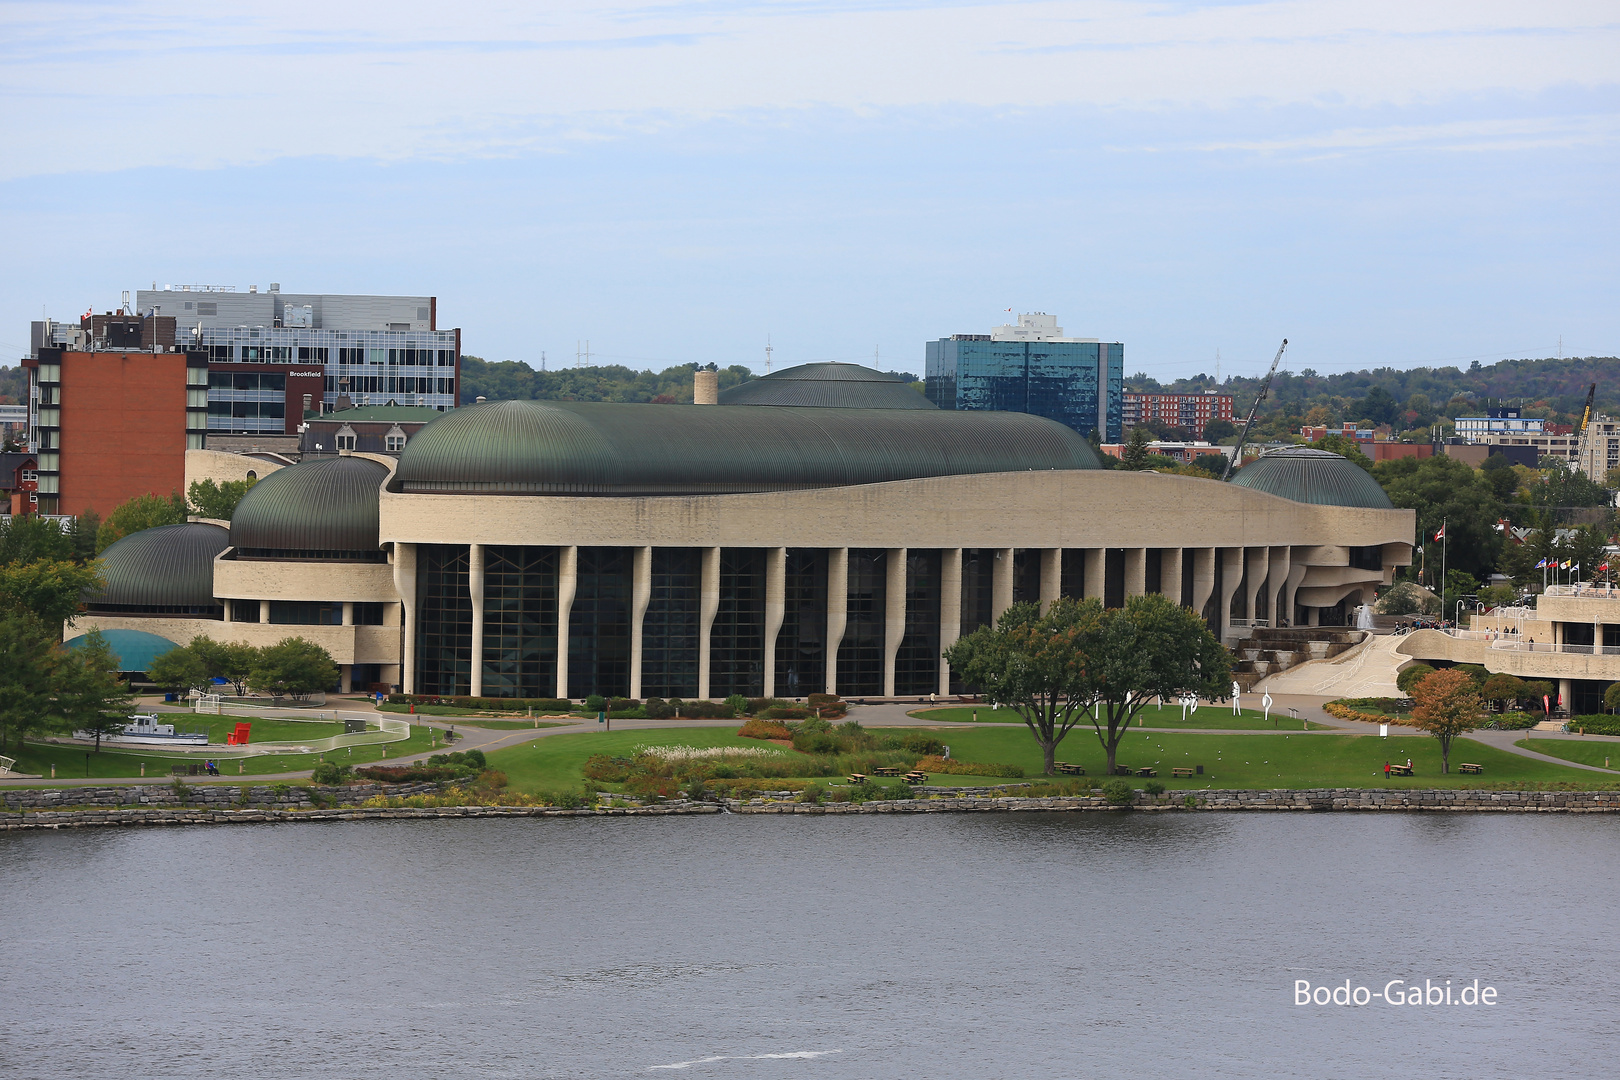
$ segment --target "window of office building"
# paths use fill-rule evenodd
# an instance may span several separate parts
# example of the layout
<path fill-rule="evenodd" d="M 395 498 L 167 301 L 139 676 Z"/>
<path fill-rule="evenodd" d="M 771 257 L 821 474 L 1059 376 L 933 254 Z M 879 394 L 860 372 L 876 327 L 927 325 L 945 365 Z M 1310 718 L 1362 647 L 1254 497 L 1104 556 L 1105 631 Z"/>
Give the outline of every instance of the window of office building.
<path fill-rule="evenodd" d="M 883 693 L 886 577 L 887 552 L 881 549 L 850 549 L 849 554 L 847 616 L 845 634 L 838 653 L 837 668 L 837 689 L 842 696 L 877 695 Z"/>
<path fill-rule="evenodd" d="M 722 698 L 735 694 L 758 696 L 763 693 L 764 655 L 764 583 L 765 555 L 764 550 L 726 548 L 721 551 L 719 577 L 719 602 L 711 633 L 711 697 Z"/>
<path fill-rule="evenodd" d="M 646 697 L 696 697 L 699 687 L 698 675 L 700 626 L 699 600 L 701 559 L 700 549 L 680 548 L 655 548 L 652 553 L 649 603 L 643 619 L 642 693 Z"/>
<path fill-rule="evenodd" d="M 569 622 L 568 685 L 570 695 L 577 698 L 597 693 L 605 697 L 628 696 L 630 677 L 630 625 L 631 555 L 628 548 L 582 548 L 578 549 L 577 587 Z"/>
<path fill-rule="evenodd" d="M 515 697 L 549 697 L 555 695 L 557 662 L 557 549 L 550 547 L 492 546 L 485 548 L 483 690 L 486 696 Z"/>
<path fill-rule="evenodd" d="M 783 622 L 775 642 L 776 692 L 785 697 L 803 697 L 811 693 L 821 693 L 825 688 L 827 580 L 826 552 L 822 549 L 789 548 L 786 554 Z"/>
<path fill-rule="evenodd" d="M 342 602 L 270 601 L 270 623 L 275 624 L 314 625 L 342 625 Z"/>
<path fill-rule="evenodd" d="M 997 552 L 993 549 L 964 549 L 963 554 L 961 614 L 960 635 L 965 636 L 972 633 L 981 627 L 991 625 L 994 563 Z"/>

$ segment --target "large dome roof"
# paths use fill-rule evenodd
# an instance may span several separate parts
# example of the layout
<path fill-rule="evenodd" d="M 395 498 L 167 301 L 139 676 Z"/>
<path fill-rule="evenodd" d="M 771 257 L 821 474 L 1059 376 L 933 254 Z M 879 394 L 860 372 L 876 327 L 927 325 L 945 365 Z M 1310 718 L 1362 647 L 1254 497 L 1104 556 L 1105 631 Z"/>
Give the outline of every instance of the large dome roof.
<path fill-rule="evenodd" d="M 936 406 L 913 388 L 909 380 L 855 364 L 832 362 L 817 362 L 787 369 L 731 387 L 718 395 L 720 405 L 758 405 L 917 410 L 934 410 Z"/>
<path fill-rule="evenodd" d="M 388 471 L 384 465 L 361 457 L 343 456 L 312 459 L 272 472 L 249 489 L 232 516 L 229 541 L 244 556 L 275 553 L 283 557 L 340 558 L 379 552 L 379 488 Z"/>
<path fill-rule="evenodd" d="M 1341 455 L 1309 447 L 1293 446 L 1270 450 L 1235 473 L 1231 480 L 1233 484 L 1265 492 L 1302 503 L 1381 509 L 1392 509 L 1393 505 L 1379 483 L 1367 472 Z"/>
<path fill-rule="evenodd" d="M 101 635 L 118 661 L 119 672 L 146 672 L 156 658 L 180 646 L 171 640 L 148 632 L 124 629 L 101 629 Z M 83 649 L 88 643 L 89 634 L 82 634 L 64 642 L 65 647 L 71 649 Z"/>
<path fill-rule="evenodd" d="M 209 609 L 219 606 L 214 597 L 213 560 L 229 543 L 228 531 L 217 525 L 197 522 L 151 528 L 125 536 L 108 547 L 101 555 L 105 584 L 100 593 L 86 596 L 86 603 L 93 609 Z"/>
<path fill-rule="evenodd" d="M 853 409 L 732 407 L 529 401 L 488 402 L 460 408 L 427 425 L 406 446 L 389 489 L 410 493 L 578 494 L 655 495 L 750 492 L 864 484 L 924 477 L 1011 471 L 1099 468 L 1090 445 L 1077 432 L 1053 420 L 1017 413 Z"/>

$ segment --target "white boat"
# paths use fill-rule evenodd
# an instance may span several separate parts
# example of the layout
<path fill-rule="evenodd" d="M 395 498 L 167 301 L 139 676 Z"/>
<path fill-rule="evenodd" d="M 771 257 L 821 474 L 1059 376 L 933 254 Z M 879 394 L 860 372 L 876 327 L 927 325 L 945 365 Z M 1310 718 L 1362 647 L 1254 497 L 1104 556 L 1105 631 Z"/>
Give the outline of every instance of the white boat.
<path fill-rule="evenodd" d="M 170 746 L 208 746 L 208 731 L 176 732 L 173 724 L 160 722 L 157 716 L 149 714 L 137 714 L 129 717 L 132 722 L 124 727 L 121 733 L 103 736 L 101 740 L 103 744 Z M 93 733 L 77 730 L 74 734 L 75 739 L 94 741 L 95 737 Z"/>

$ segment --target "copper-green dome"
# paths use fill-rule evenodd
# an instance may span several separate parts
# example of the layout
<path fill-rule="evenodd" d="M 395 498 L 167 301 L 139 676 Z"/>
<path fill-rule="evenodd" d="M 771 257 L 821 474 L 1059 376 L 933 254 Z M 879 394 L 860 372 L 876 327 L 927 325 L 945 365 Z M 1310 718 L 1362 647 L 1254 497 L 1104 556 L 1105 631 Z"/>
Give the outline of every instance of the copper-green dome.
<path fill-rule="evenodd" d="M 865 484 L 926 477 L 1010 471 L 1098 469 L 1090 444 L 1072 428 L 1041 417 L 1017 413 L 794 407 L 733 407 L 534 401 L 484 402 L 453 411 L 424 427 L 405 447 L 389 489 L 410 493 L 438 493 L 666 495 L 751 492 Z"/>
<path fill-rule="evenodd" d="M 379 553 L 379 486 L 389 470 L 381 464 L 361 457 L 343 456 L 312 459 L 272 472 L 252 486 L 240 502 L 231 520 L 230 541 L 240 557 L 321 558 L 375 558 Z"/>
<path fill-rule="evenodd" d="M 935 410 L 936 406 L 913 388 L 909 380 L 855 364 L 834 362 L 817 362 L 786 369 L 729 388 L 718 395 L 718 404 L 921 410 Z"/>
<path fill-rule="evenodd" d="M 1393 510 L 1393 505 L 1379 483 L 1366 471 L 1339 454 L 1303 446 L 1290 446 L 1271 450 L 1236 472 L 1231 479 L 1231 483 L 1303 503 Z"/>
<path fill-rule="evenodd" d="M 121 538 L 102 552 L 104 586 L 101 591 L 84 597 L 91 611 L 161 613 L 212 613 L 220 606 L 214 597 L 213 560 L 230 543 L 227 531 L 220 526 L 199 522 L 154 527 Z"/>

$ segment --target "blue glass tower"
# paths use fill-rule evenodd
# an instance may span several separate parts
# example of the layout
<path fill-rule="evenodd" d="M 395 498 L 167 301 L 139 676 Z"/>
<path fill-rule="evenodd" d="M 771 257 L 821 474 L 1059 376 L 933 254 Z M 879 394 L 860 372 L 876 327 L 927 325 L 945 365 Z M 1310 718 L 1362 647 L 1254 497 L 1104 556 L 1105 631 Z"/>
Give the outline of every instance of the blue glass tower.
<path fill-rule="evenodd" d="M 1122 435 L 1123 389 L 1123 344 L 1064 338 L 1051 315 L 1020 315 L 1018 325 L 1000 327 L 988 335 L 960 334 L 926 343 L 925 389 L 927 396 L 938 408 L 1025 412 L 1057 420 L 1086 435 L 1096 430 L 1103 442 L 1120 442 Z"/>

